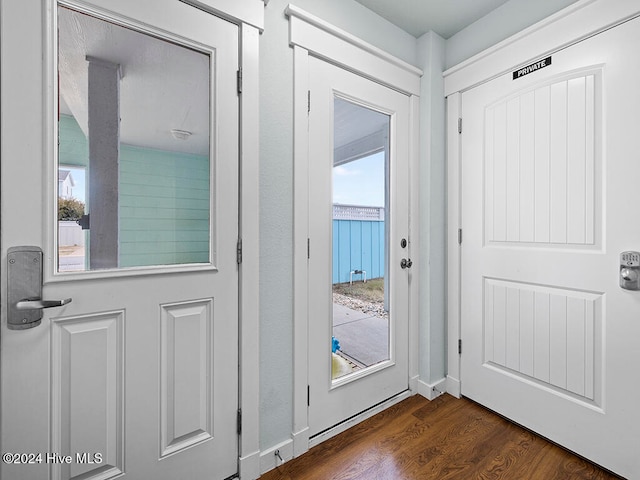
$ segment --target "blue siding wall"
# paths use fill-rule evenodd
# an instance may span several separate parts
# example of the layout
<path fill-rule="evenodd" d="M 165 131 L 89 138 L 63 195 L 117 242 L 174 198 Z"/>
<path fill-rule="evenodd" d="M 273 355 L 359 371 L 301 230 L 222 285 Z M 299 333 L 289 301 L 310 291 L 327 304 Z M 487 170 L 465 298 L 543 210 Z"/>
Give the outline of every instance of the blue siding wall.
<path fill-rule="evenodd" d="M 339 220 L 333 220 L 333 283 L 344 283 L 350 281 L 350 272 L 356 270 L 364 270 L 367 274 L 367 279 L 379 278 L 384 276 L 384 245 L 385 229 L 383 221 Z M 354 276 L 354 280 L 360 280 L 362 276 Z"/>

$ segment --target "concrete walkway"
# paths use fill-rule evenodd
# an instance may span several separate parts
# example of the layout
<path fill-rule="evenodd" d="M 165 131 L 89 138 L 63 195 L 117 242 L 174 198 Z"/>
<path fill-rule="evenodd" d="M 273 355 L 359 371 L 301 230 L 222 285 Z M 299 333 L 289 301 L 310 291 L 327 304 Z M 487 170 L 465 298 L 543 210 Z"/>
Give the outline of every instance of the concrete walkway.
<path fill-rule="evenodd" d="M 333 308 L 333 336 L 339 340 L 342 352 L 365 367 L 376 364 L 389 358 L 389 325 L 388 320 L 384 319 L 334 303 Z"/>

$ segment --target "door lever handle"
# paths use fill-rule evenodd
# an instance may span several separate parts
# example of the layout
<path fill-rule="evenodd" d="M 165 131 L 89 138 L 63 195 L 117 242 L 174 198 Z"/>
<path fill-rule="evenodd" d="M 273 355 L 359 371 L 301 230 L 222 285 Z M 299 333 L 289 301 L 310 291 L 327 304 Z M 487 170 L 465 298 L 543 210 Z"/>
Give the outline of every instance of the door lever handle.
<path fill-rule="evenodd" d="M 413 263 L 411 259 L 407 259 L 403 258 L 401 261 L 400 265 L 402 269 L 411 268 Z"/>
<path fill-rule="evenodd" d="M 36 310 L 46 308 L 62 306 L 72 302 L 72 298 L 68 298 L 61 300 L 52 300 L 30 299 L 25 299 L 20 301 L 16 303 L 15 308 L 18 310 Z"/>
<path fill-rule="evenodd" d="M 62 306 L 72 302 L 71 298 L 60 300 L 43 300 L 43 252 L 38 246 L 17 246 L 7 249 L 7 328 L 13 330 L 23 330 L 39 326 L 43 317 L 43 309 Z"/>

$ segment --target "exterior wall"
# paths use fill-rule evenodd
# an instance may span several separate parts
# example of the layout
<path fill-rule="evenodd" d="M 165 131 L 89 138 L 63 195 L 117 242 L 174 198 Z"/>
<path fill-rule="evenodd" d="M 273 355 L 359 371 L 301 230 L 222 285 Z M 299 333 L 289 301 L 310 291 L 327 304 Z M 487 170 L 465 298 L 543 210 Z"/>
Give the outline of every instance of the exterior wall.
<path fill-rule="evenodd" d="M 120 153 L 119 206 L 120 230 L 120 263 L 122 267 L 133 266 L 207 262 L 209 258 L 209 157 L 154 150 L 122 144 Z"/>
<path fill-rule="evenodd" d="M 350 272 L 357 270 L 365 271 L 367 280 L 384 277 L 384 242 L 385 230 L 383 221 L 341 220 L 333 219 L 333 273 L 332 280 L 334 284 L 350 282 Z M 364 276 L 354 275 L 353 280 L 361 280 Z"/>
<path fill-rule="evenodd" d="M 207 157 L 122 145 L 120 151 L 119 205 L 120 235 L 120 267 L 169 264 L 207 262 L 209 254 L 209 162 Z M 88 155 L 87 139 L 73 118 L 62 115 L 60 121 L 60 161 L 67 165 L 87 166 Z"/>

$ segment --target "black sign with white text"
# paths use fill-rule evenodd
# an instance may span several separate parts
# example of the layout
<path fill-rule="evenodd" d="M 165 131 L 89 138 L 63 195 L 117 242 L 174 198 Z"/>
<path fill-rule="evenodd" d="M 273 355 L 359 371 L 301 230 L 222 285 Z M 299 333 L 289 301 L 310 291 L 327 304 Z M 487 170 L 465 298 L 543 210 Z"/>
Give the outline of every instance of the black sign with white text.
<path fill-rule="evenodd" d="M 552 61 L 552 57 L 548 57 L 544 59 L 524 67 L 518 70 L 513 72 L 513 80 L 520 78 L 536 71 L 551 65 Z"/>

